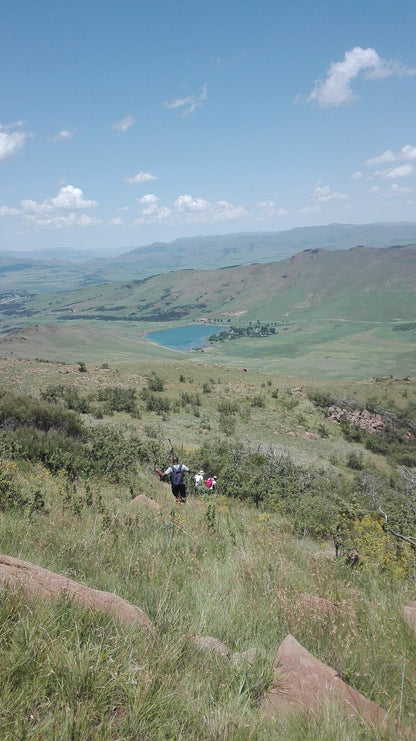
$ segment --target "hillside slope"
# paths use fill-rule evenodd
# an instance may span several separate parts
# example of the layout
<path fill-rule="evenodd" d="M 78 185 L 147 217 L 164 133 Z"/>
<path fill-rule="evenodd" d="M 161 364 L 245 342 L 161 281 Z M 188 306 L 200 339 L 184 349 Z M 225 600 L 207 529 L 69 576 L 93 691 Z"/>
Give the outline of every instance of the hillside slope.
<path fill-rule="evenodd" d="M 308 250 L 280 262 L 203 271 L 179 271 L 152 277 L 146 280 L 90 288 L 69 293 L 59 293 L 45 300 L 40 296 L 26 303 L 29 310 L 77 318 L 102 318 L 113 320 L 119 317 L 144 321 L 163 321 L 186 318 L 193 319 L 243 313 L 249 319 L 277 320 L 285 316 L 308 318 L 339 318 L 351 320 L 384 321 L 415 319 L 416 271 L 416 246 L 384 249 L 356 248 L 345 251 Z"/>

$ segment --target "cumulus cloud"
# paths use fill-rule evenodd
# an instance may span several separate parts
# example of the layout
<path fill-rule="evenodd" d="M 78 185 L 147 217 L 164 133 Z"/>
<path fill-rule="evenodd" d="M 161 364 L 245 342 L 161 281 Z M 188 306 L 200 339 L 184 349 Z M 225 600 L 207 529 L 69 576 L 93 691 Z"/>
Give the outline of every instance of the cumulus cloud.
<path fill-rule="evenodd" d="M 380 155 L 373 158 L 367 159 L 365 164 L 370 166 L 396 161 L 397 158 L 391 150 L 387 150 Z"/>
<path fill-rule="evenodd" d="M 158 197 L 153 194 L 147 194 L 137 199 L 142 208 L 138 218 L 134 223 L 142 223 L 162 220 L 168 218 L 171 214 L 171 209 L 165 206 L 160 206 Z"/>
<path fill-rule="evenodd" d="M 71 185 L 61 187 L 56 197 L 39 201 L 28 199 L 20 201 L 20 209 L 4 206 L 0 207 L 0 216 L 22 216 L 27 224 L 40 228 L 51 228 L 58 229 L 75 226 L 86 227 L 101 223 L 100 221 L 84 213 L 79 213 L 81 209 L 92 208 L 98 206 L 97 200 L 85 200 L 82 190 Z"/>
<path fill-rule="evenodd" d="M 125 117 L 112 125 L 112 129 L 120 133 L 124 134 L 135 124 L 135 120 L 131 114 L 130 114 Z"/>
<path fill-rule="evenodd" d="M 334 200 L 344 200 L 348 198 L 348 196 L 344 194 L 332 191 L 329 185 L 317 185 L 314 191 L 314 195 L 315 199 L 319 202 L 326 202 Z"/>
<path fill-rule="evenodd" d="M 182 109 L 182 115 L 185 116 L 192 113 L 206 102 L 207 98 L 207 85 L 204 83 L 199 94 L 192 94 L 183 98 L 177 98 L 172 101 L 163 103 L 168 109 Z"/>
<path fill-rule="evenodd" d="M 366 165 L 371 166 L 386 163 L 399 161 L 403 161 L 416 160 L 416 147 L 412 145 L 404 145 L 398 153 L 395 154 L 390 148 L 380 155 L 366 160 Z"/>
<path fill-rule="evenodd" d="M 0 161 L 6 160 L 14 156 L 18 151 L 22 149 L 26 141 L 31 135 L 29 132 L 22 130 L 22 122 L 18 122 L 7 126 L 0 124 Z"/>
<path fill-rule="evenodd" d="M 157 180 L 157 176 L 151 174 L 151 173 L 139 171 L 136 175 L 130 176 L 126 176 L 124 179 L 125 182 L 130 184 L 145 183 L 150 181 Z"/>
<path fill-rule="evenodd" d="M 380 176 L 378 177 L 393 179 L 411 176 L 415 168 L 409 163 L 404 164 L 378 171 L 374 174 Z"/>
<path fill-rule="evenodd" d="M 362 48 L 358 46 L 346 52 L 343 61 L 331 63 L 325 80 L 317 80 L 313 90 L 306 98 L 306 102 L 316 103 L 319 107 L 334 107 L 353 102 L 357 98 L 352 89 L 351 84 L 360 74 L 367 80 L 381 79 L 393 75 L 408 76 L 416 74 L 416 69 L 409 68 L 396 61 L 382 60 L 373 48 Z"/>
<path fill-rule="evenodd" d="M 187 194 L 179 195 L 174 201 L 171 207 L 160 205 L 159 199 L 155 194 L 149 193 L 137 199 L 141 207 L 138 217 L 134 223 L 150 223 L 164 219 L 170 218 L 177 223 L 212 223 L 227 220 L 231 220 L 248 214 L 242 206 L 237 206 L 225 200 L 210 201 Z"/>
<path fill-rule="evenodd" d="M 70 185 L 68 185 L 61 188 L 56 197 L 39 202 L 32 200 L 23 200 L 20 204 L 22 208 L 26 213 L 39 214 L 51 214 L 56 211 L 63 210 L 69 210 L 86 208 L 90 208 L 98 206 L 97 202 L 93 200 L 85 200 L 81 189 Z"/>
<path fill-rule="evenodd" d="M 114 217 L 114 218 L 110 220 L 110 224 L 116 226 L 122 225 L 123 223 L 123 221 L 121 217 Z"/>
<path fill-rule="evenodd" d="M 363 177 L 363 173 L 360 171 L 355 171 L 351 176 L 352 179 L 361 179 Z"/>
<path fill-rule="evenodd" d="M 187 222 L 197 222 L 210 223 L 225 220 L 231 220 L 247 214 L 246 210 L 241 206 L 236 206 L 225 200 L 220 200 L 213 202 L 200 198 L 196 198 L 188 194 L 178 196 L 174 203 L 174 208 L 176 212 L 184 216 Z"/>

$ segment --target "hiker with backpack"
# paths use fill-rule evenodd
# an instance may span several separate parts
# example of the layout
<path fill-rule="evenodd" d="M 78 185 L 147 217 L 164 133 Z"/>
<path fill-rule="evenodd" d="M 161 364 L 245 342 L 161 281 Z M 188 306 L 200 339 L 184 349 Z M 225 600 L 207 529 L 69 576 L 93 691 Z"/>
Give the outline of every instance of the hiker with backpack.
<path fill-rule="evenodd" d="M 186 486 L 184 478 L 184 473 L 189 472 L 189 468 L 183 464 L 179 464 L 177 455 L 172 458 L 172 465 L 167 468 L 164 472 L 157 468 L 155 468 L 156 472 L 160 475 L 161 479 L 170 474 L 170 480 L 172 493 L 177 501 L 181 503 L 186 503 Z"/>

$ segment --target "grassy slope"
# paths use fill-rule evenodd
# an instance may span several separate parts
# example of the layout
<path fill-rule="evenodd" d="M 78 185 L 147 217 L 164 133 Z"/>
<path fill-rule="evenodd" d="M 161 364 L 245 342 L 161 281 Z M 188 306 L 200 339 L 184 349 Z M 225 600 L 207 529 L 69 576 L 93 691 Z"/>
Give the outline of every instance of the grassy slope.
<path fill-rule="evenodd" d="M 219 498 L 213 508 L 208 501 L 192 498 L 180 511 L 173 509 L 169 485 L 161 483 L 149 468 L 139 467 L 129 489 L 105 480 L 90 482 L 94 503 L 86 507 L 86 485 L 77 481 L 78 510 L 63 498 L 65 479 L 24 463 L 20 472 L 22 486 L 39 487 L 45 497 L 48 514 L 20 512 L 1 514 L 2 551 L 62 573 L 95 588 L 113 591 L 143 608 L 159 630 L 152 642 L 106 618 L 74 607 L 67 602 L 29 604 L 24 597 L 3 590 L 0 603 L 0 737 L 6 741 L 26 738 L 47 741 L 75 738 L 102 741 L 137 738 L 153 741 L 184 739 L 191 741 L 261 741 L 303 739 L 350 741 L 357 738 L 392 739 L 359 724 L 344 721 L 335 708 L 306 723 L 302 718 L 265 722 L 257 706 L 271 679 L 271 667 L 280 641 L 290 632 L 313 654 L 336 669 L 347 682 L 397 716 L 407 725 L 415 725 L 416 675 L 416 641 L 400 615 L 401 607 L 416 597 L 412 582 L 390 583 L 377 572 L 355 571 L 326 557 L 326 547 L 307 538 L 295 540 L 282 517 Z M 59 382 L 84 394 L 106 385 L 142 388 L 152 370 L 165 379 L 165 397 L 174 398 L 183 391 L 200 394 L 202 405 L 199 418 L 185 408 L 165 419 L 152 413 L 135 420 L 119 413 L 103 421 L 123 429 L 132 425 L 139 430 L 152 427 L 187 455 L 207 436 L 219 433 L 218 401 L 230 399 L 249 409 L 251 397 L 263 395 L 266 406 L 252 408 L 249 417 L 239 416 L 236 437 L 290 452 L 298 460 L 323 466 L 335 455 L 340 466 L 348 453 L 361 447 L 344 442 L 337 428 L 327 425 L 328 438 L 307 439 L 303 433 L 317 430 L 323 419 L 306 398 L 290 390 L 295 381 L 283 378 L 269 386 L 270 376 L 196 363 L 161 360 L 110 365 L 110 369 L 90 368 L 82 374 L 73 366 L 8 359 L 0 361 L 0 388 L 39 395 L 40 390 Z M 383 381 L 314 383 L 314 387 L 345 398 L 403 406 L 416 400 L 416 383 Z M 256 649 L 255 660 L 234 662 L 197 651 L 190 640 L 193 635 L 210 635 L 225 642 L 232 653 Z M 328 618 L 298 608 L 302 593 L 326 598 L 341 608 Z M 130 507 L 131 496 L 140 493 L 153 497 L 162 505 L 162 515 Z M 385 470 L 385 460 L 364 452 L 369 471 Z M 412 737 L 403 731 L 394 736 L 399 740 Z M 211 393 L 203 393 L 203 383 L 210 383 Z M 205 419 L 212 430 L 201 430 Z M 278 399 L 271 397 L 278 385 Z"/>

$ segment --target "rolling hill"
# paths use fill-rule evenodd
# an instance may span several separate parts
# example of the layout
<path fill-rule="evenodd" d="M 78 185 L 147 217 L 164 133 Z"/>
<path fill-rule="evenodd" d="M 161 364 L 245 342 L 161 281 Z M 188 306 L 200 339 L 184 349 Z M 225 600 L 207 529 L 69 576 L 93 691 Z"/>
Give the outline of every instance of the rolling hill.
<path fill-rule="evenodd" d="M 114 251 L 98 251 L 95 255 L 77 250 L 52 250 L 29 253 L 0 252 L 0 292 L 19 290 L 36 291 L 55 291 L 126 280 L 141 279 L 163 273 L 185 269 L 205 270 L 237 265 L 274 262 L 282 260 L 306 249 L 345 250 L 359 245 L 379 248 L 416 243 L 416 223 L 379 223 L 362 225 L 346 224 L 334 224 L 312 227 L 300 227 L 280 232 L 265 232 L 202 236 L 178 239 L 170 243 L 157 243 L 125 251 L 120 248 L 120 255 L 114 256 Z"/>
<path fill-rule="evenodd" d="M 255 337 L 227 337 L 204 353 L 208 360 L 300 377 L 327 374 L 336 377 L 358 377 L 395 374 L 410 375 L 414 373 L 416 345 L 416 245 L 383 249 L 356 247 L 349 250 L 330 251 L 318 249 L 307 250 L 279 262 L 229 267 L 216 270 L 181 270 L 140 280 L 136 279 L 63 292 L 31 294 L 18 291 L 1 299 L 0 324 L 3 334 L 0 343 L 0 354 L 24 357 L 80 358 L 81 349 L 84 358 L 136 357 L 146 355 L 171 357 L 172 352 L 146 341 L 145 335 L 150 329 L 204 321 L 239 328 L 265 324 L 273 325 L 273 332 L 261 332 Z"/>
<path fill-rule="evenodd" d="M 79 320 L 165 322 L 176 320 L 195 320 L 243 316 L 245 320 L 274 321 L 289 317 L 298 320 L 333 319 L 379 322 L 410 321 L 415 319 L 416 263 L 416 246 L 389 249 L 355 248 L 345 251 L 307 250 L 292 257 L 278 262 L 230 267 L 217 270 L 184 270 L 167 273 L 142 280 L 133 280 L 46 295 L 39 294 L 25 299 L 25 311 L 32 313 L 32 320 Z M 10 320 L 14 321 L 13 314 L 6 310 Z"/>

